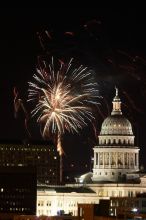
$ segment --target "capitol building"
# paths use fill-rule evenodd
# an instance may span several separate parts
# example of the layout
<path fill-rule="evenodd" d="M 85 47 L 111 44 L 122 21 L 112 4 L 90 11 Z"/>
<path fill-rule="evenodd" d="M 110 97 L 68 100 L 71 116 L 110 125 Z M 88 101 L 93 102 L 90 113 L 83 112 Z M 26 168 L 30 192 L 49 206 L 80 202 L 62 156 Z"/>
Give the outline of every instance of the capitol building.
<path fill-rule="evenodd" d="M 121 100 L 118 93 L 118 89 L 116 87 L 116 93 L 113 99 L 113 106 L 112 110 L 111 115 L 106 118 L 103 122 L 101 128 L 100 134 L 98 137 L 98 146 L 94 146 L 93 149 L 94 154 L 93 161 L 93 168 L 92 172 L 87 173 L 75 178 L 77 183 L 73 184 L 67 184 L 63 186 L 39 185 L 37 192 L 37 215 L 56 215 L 60 210 L 64 210 L 65 213 L 72 213 L 73 215 L 77 215 L 78 208 L 78 204 L 82 203 L 89 204 L 98 204 L 101 199 L 109 199 L 112 197 L 136 197 L 136 195 L 142 193 L 146 193 L 146 176 L 140 173 L 139 168 L 139 147 L 135 145 L 135 137 L 133 133 L 132 126 L 129 120 L 125 118 L 122 112 L 121 104 Z"/>
<path fill-rule="evenodd" d="M 128 175 L 134 173 L 139 170 L 139 149 L 134 143 L 134 137 L 131 124 L 128 119 L 123 116 L 121 109 L 121 101 L 118 95 L 118 90 L 116 87 L 116 95 L 113 100 L 113 109 L 110 116 L 106 118 L 102 124 L 101 131 L 99 137 L 99 146 L 94 146 L 94 159 L 93 176 L 92 178 L 93 182 L 100 181 L 106 181 L 115 182 L 124 180 Z M 132 177 L 135 178 L 135 176 Z"/>

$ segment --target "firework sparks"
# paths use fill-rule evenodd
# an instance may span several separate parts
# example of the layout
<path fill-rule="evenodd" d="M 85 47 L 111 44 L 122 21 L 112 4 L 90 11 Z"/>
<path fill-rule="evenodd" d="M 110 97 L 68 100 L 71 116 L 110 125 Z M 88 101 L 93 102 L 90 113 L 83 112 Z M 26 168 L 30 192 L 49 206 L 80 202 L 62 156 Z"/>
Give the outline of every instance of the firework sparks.
<path fill-rule="evenodd" d="M 145 74 L 146 68 L 146 59 L 139 54 L 132 52 L 129 53 L 125 47 L 125 51 L 119 47 L 117 48 L 111 44 L 107 34 L 108 30 L 105 29 L 104 21 L 94 19 L 87 21 L 78 29 L 71 29 L 68 31 L 58 33 L 60 37 L 56 36 L 56 32 L 53 32 L 51 29 L 48 31 L 51 35 L 51 39 L 46 33 L 46 31 L 40 33 L 42 41 L 47 48 L 48 55 L 57 55 L 58 57 L 62 57 L 75 56 L 81 62 L 85 62 L 91 66 L 99 72 L 101 73 L 97 75 L 99 86 L 100 84 L 103 90 L 102 96 L 106 96 L 106 93 L 110 87 L 110 85 L 114 86 L 116 84 L 120 89 L 123 94 L 129 108 L 132 108 L 136 118 L 142 116 L 145 111 L 145 107 L 146 89 L 145 90 L 146 80 Z M 135 95 L 134 87 L 137 83 L 137 89 L 141 97 L 141 102 L 139 102 L 139 98 L 136 100 Z M 102 104 L 99 108 L 102 106 L 101 112 L 104 112 Z M 130 98 L 124 93 L 124 89 L 128 95 Z M 140 106 L 140 110 L 135 106 Z M 45 41 L 50 42 L 48 45 Z M 135 110 L 136 110 L 138 114 L 135 114 Z M 63 47 L 63 54 L 62 51 L 62 45 Z M 131 106 L 130 99 L 132 104 Z M 109 109 L 108 112 L 109 115 Z"/>
<path fill-rule="evenodd" d="M 18 92 L 16 88 L 16 87 L 13 88 L 14 100 L 13 102 L 14 106 L 14 117 L 17 118 L 17 114 L 19 110 L 20 106 L 20 102 L 18 101 L 21 99 L 18 99 Z"/>
<path fill-rule="evenodd" d="M 23 100 L 19 98 L 19 93 L 16 87 L 15 86 L 13 90 L 14 98 L 14 102 L 13 100 L 14 106 L 14 117 L 17 118 L 18 114 L 18 112 L 22 109 L 24 113 L 25 116 L 24 123 L 25 128 L 29 136 L 30 137 L 31 137 L 30 130 L 29 132 L 28 125 L 29 115 L 23 103 Z"/>
<path fill-rule="evenodd" d="M 77 68 L 74 68 L 73 63 L 73 58 L 67 65 L 61 62 L 57 62 L 58 68 L 55 68 L 53 57 L 51 62 L 47 68 L 47 63 L 44 62 L 44 67 L 37 69 L 37 73 L 33 77 L 35 82 L 29 82 L 29 88 L 28 101 L 36 102 L 35 108 L 31 111 L 32 116 L 37 116 L 37 122 L 43 125 L 42 134 L 43 137 L 47 137 L 51 134 L 56 134 L 60 137 L 66 130 L 69 132 L 78 132 L 82 127 L 87 125 L 87 122 L 92 120 L 94 117 L 92 111 L 92 106 L 98 104 L 99 93 L 97 88 L 98 86 L 94 79 L 93 72 L 88 70 L 88 68 L 82 66 L 82 65 Z M 62 154 L 62 150 L 61 145 L 59 140 L 57 145 L 60 155 Z"/>

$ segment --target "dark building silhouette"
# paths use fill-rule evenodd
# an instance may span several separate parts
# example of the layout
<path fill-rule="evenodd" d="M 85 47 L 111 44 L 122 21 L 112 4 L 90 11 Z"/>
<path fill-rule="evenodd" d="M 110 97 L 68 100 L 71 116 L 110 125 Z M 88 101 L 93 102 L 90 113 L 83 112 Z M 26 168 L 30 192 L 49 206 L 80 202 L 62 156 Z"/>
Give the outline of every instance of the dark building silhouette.
<path fill-rule="evenodd" d="M 59 182 L 59 155 L 57 151 L 52 142 L 42 142 L 38 143 L 34 142 L 30 143 L 24 142 L 23 144 L 19 143 L 15 144 L 10 143 L 6 144 L 0 144 L 0 167 L 12 167 L 14 166 L 19 167 L 23 167 L 32 166 L 36 167 L 37 175 L 37 179 L 38 183 L 45 184 L 58 184 Z"/>
<path fill-rule="evenodd" d="M 2 167 L 4 168 L 0 168 L 0 214 L 5 213 L 11 213 L 16 214 L 14 213 L 20 214 L 24 214 L 28 215 L 29 214 L 33 215 L 36 214 L 36 202 L 37 188 L 36 169 L 32 167 Z"/>
<path fill-rule="evenodd" d="M 91 220 L 96 218 L 97 219 L 96 217 L 98 217 L 98 220 L 101 215 L 103 220 L 106 215 L 108 218 L 109 214 L 110 200 L 103 199 L 102 201 L 102 198 L 99 202 L 99 204 L 78 204 L 78 216 L 79 220 L 85 219 L 83 220 L 89 220 L 89 219 Z"/>

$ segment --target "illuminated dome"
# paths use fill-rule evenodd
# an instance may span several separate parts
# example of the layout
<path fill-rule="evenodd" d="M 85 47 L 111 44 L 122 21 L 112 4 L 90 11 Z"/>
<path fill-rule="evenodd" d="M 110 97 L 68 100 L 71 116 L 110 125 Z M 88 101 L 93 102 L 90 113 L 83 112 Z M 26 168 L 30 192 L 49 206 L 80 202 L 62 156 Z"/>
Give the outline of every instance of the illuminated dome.
<path fill-rule="evenodd" d="M 102 124 L 100 135 L 133 135 L 132 127 L 130 121 L 123 116 L 121 110 L 121 103 L 120 99 L 118 95 L 118 90 L 116 87 L 116 95 L 113 100 L 113 109 L 111 115 L 112 116 L 107 117 Z"/>
<path fill-rule="evenodd" d="M 131 124 L 128 119 L 127 119 L 122 115 L 112 115 L 108 117 L 107 117 L 102 124 L 100 135 L 133 135 L 132 128 Z"/>

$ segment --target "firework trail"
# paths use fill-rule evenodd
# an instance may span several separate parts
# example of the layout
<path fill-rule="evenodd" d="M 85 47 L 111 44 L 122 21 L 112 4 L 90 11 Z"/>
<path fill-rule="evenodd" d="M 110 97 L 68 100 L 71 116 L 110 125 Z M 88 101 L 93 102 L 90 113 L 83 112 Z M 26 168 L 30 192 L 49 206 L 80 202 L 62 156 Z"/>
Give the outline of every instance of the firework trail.
<path fill-rule="evenodd" d="M 20 102 L 18 98 L 18 92 L 15 86 L 13 89 L 14 101 L 13 100 L 14 109 L 14 117 L 17 118 L 17 114 L 19 110 L 20 106 Z"/>
<path fill-rule="evenodd" d="M 39 32 L 37 32 L 37 34 L 41 48 L 45 51 L 46 49 L 46 45 L 45 47 L 46 41 L 46 37 L 48 41 L 49 40 L 52 40 L 52 37 L 50 32 L 46 30 L 45 31 Z"/>
<path fill-rule="evenodd" d="M 107 117 L 106 116 L 103 112 L 100 107 L 100 105 L 97 105 L 97 111 L 103 120 Z"/>
<path fill-rule="evenodd" d="M 111 111 L 107 100 L 104 96 L 103 99 L 102 99 L 106 107 L 106 111 L 107 111 L 106 115 L 109 116 L 111 112 Z"/>
<path fill-rule="evenodd" d="M 65 35 L 74 36 L 74 33 L 72 32 L 66 32 L 64 33 Z"/>
<path fill-rule="evenodd" d="M 13 100 L 14 108 L 14 117 L 17 118 L 18 114 L 18 112 L 22 109 L 24 113 L 25 116 L 24 123 L 25 128 L 29 136 L 30 137 L 31 137 L 30 130 L 29 132 L 28 125 L 29 115 L 23 103 L 22 99 L 19 98 L 19 93 L 16 87 L 13 88 L 14 102 Z"/>
<path fill-rule="evenodd" d="M 93 129 L 94 134 L 96 143 L 94 144 L 96 144 L 98 140 L 98 136 L 97 127 L 95 123 L 92 123 Z M 92 141 L 93 141 L 93 140 L 92 139 Z"/>
<path fill-rule="evenodd" d="M 57 144 L 57 149 L 62 156 L 63 151 L 61 145 L 61 137 L 66 131 L 74 133 L 79 131 L 82 127 L 87 125 L 87 122 L 92 120 L 94 117 L 92 111 L 92 106 L 98 104 L 99 93 L 97 88 L 98 86 L 94 79 L 93 72 L 89 71 L 88 68 L 81 66 L 74 68 L 73 64 L 73 60 L 72 58 L 68 64 L 64 64 L 58 61 L 56 67 L 52 57 L 51 63 L 47 65 L 45 61 L 43 67 L 37 69 L 37 73 L 33 77 L 35 82 L 29 82 L 29 88 L 28 101 L 37 103 L 31 113 L 33 118 L 35 115 L 37 118 L 37 122 L 42 125 L 42 134 L 43 138 L 48 137 L 52 134 L 57 135 L 58 139 Z"/>
<path fill-rule="evenodd" d="M 132 104 L 133 110 L 134 108 L 137 112 L 141 113 L 142 112 L 141 109 L 136 106 L 133 100 L 130 96 L 131 95 L 127 95 L 129 94 L 125 91 L 123 91 L 123 93 L 126 97 L 128 100 L 130 104 L 131 106 Z"/>
<path fill-rule="evenodd" d="M 41 42 L 39 43 L 43 43 L 42 49 L 47 46 L 48 48 L 44 50 L 49 52 L 49 55 L 54 55 L 54 51 L 57 56 L 60 60 L 60 65 L 65 66 L 64 61 L 61 60 L 63 56 L 65 60 L 69 56 L 76 56 L 77 61 L 84 63 L 91 66 L 98 72 L 101 72 L 97 76 L 97 80 L 103 91 L 103 97 L 107 97 L 106 99 L 104 98 L 101 105 L 97 106 L 97 110 L 96 113 L 103 119 L 108 115 L 110 115 L 110 110 L 109 105 L 111 105 L 111 101 L 108 106 L 108 99 L 106 91 L 110 91 L 110 87 L 112 87 L 116 84 L 120 89 L 124 97 L 126 103 L 123 106 L 123 108 L 128 108 L 125 106 L 129 106 L 136 118 L 141 116 L 145 110 L 145 100 L 146 94 L 145 90 L 146 80 L 145 74 L 146 66 L 146 60 L 139 56 L 128 53 L 122 49 L 113 47 L 110 42 L 110 38 L 109 40 L 108 37 L 107 31 L 103 21 L 96 20 L 90 20 L 80 26 L 78 30 L 74 29 L 67 31 L 63 31 L 59 33 L 59 37 L 56 36 L 56 32 L 48 31 L 48 36 L 46 31 L 41 33 L 40 32 Z M 136 98 L 135 93 L 135 85 L 139 84 L 136 88 L 140 94 L 141 102 Z M 42 68 L 42 62 L 41 60 L 39 70 L 45 74 L 44 68 Z M 64 130 L 68 130 L 65 124 L 64 126 Z M 40 93 L 40 97 L 42 92 L 37 92 Z M 53 131 L 49 130 L 48 133 Z M 139 107 L 141 104 L 141 109 Z M 42 134 L 44 132 L 42 129 Z M 46 40 L 48 43 L 47 45 Z"/>

